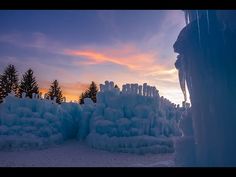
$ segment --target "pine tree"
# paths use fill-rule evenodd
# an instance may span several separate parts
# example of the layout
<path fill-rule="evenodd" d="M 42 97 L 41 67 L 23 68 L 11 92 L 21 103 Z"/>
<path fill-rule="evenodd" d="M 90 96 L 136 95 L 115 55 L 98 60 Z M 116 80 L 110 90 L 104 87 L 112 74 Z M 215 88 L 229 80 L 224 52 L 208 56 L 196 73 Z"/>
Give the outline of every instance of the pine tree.
<path fill-rule="evenodd" d="M 56 102 L 60 104 L 63 100 L 63 95 L 61 89 L 57 80 L 54 80 L 51 85 L 49 90 L 47 94 L 47 97 L 45 98 L 49 99 L 49 97 L 52 101 L 53 100 L 55 96 L 56 98 Z"/>
<path fill-rule="evenodd" d="M 83 91 L 80 96 L 79 101 L 80 104 L 84 104 L 84 98 L 88 97 L 86 90 L 83 94 Z"/>
<path fill-rule="evenodd" d="M 88 97 L 92 99 L 92 101 L 96 103 L 96 95 L 98 91 L 97 85 L 96 85 L 94 81 L 93 80 L 89 87 L 88 92 Z"/>
<path fill-rule="evenodd" d="M 21 97 L 22 97 L 22 93 L 25 92 L 28 97 L 32 98 L 32 94 L 35 93 L 35 94 L 39 94 L 39 90 L 38 85 L 35 78 L 33 74 L 33 70 L 31 69 L 29 69 L 29 70 L 24 73 L 26 74 L 24 74 L 19 87 L 19 91 L 18 95 Z"/>
<path fill-rule="evenodd" d="M 117 84 L 113 87 L 119 89 L 118 85 Z"/>
<path fill-rule="evenodd" d="M 0 103 L 4 97 L 5 98 L 10 92 L 11 94 L 12 90 L 15 94 L 17 94 L 18 88 L 18 77 L 17 72 L 14 66 L 14 65 L 9 64 L 5 69 L 3 73 L 0 77 Z"/>
<path fill-rule="evenodd" d="M 79 104 L 84 104 L 84 98 L 91 98 L 92 101 L 96 103 L 96 95 L 98 91 L 97 85 L 96 85 L 94 81 L 93 80 L 89 87 L 85 92 L 81 94 L 79 102 L 81 103 Z"/>

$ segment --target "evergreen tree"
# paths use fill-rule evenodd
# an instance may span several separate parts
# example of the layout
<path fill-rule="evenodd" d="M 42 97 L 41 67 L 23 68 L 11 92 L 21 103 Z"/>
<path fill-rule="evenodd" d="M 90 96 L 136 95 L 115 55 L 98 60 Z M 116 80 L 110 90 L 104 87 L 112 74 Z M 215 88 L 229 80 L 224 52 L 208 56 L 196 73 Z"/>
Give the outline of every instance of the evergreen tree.
<path fill-rule="evenodd" d="M 97 85 L 96 85 L 94 81 L 93 80 L 89 87 L 88 92 L 88 97 L 92 99 L 92 101 L 96 103 L 96 95 L 98 91 Z"/>
<path fill-rule="evenodd" d="M 88 95 L 87 91 L 83 92 L 82 92 L 80 96 L 79 101 L 80 104 L 84 104 L 84 98 L 87 98 L 88 96 Z"/>
<path fill-rule="evenodd" d="M 9 64 L 5 69 L 3 73 L 0 77 L 0 103 L 4 97 L 5 98 L 10 92 L 11 94 L 12 90 L 15 94 L 17 94 L 18 88 L 18 77 L 17 72 L 14 66 L 14 65 Z"/>
<path fill-rule="evenodd" d="M 24 74 L 19 87 L 19 93 L 18 93 L 20 97 L 22 97 L 22 93 L 25 92 L 28 97 L 32 98 L 32 94 L 35 93 L 35 94 L 39 94 L 39 90 L 38 85 L 35 78 L 33 74 L 33 70 L 31 69 L 29 69 L 29 70 L 24 73 L 26 74 Z"/>
<path fill-rule="evenodd" d="M 60 104 L 63 100 L 64 97 L 63 96 L 61 89 L 57 80 L 54 80 L 51 85 L 46 97 L 47 99 L 51 98 L 49 99 L 53 100 L 55 96 L 56 99 L 56 102 Z"/>
<path fill-rule="evenodd" d="M 113 87 L 119 89 L 118 85 L 117 84 Z"/>
<path fill-rule="evenodd" d="M 94 81 L 93 80 L 89 87 L 85 92 L 81 94 L 79 102 L 81 103 L 79 104 L 84 104 L 84 98 L 91 98 L 92 101 L 96 103 L 96 95 L 98 91 L 97 85 L 96 85 Z"/>

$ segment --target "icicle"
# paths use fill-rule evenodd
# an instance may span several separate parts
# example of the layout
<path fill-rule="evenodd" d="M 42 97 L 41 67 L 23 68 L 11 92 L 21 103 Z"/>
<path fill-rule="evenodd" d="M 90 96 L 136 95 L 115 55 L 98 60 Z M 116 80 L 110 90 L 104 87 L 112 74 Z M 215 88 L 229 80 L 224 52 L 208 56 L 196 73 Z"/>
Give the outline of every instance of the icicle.
<path fill-rule="evenodd" d="M 185 22 L 187 26 L 189 22 L 188 16 L 189 18 L 189 14 L 187 10 L 184 11 L 185 15 Z"/>
<path fill-rule="evenodd" d="M 198 10 L 196 10 L 197 20 L 198 34 L 199 42 L 201 48 L 201 37 L 200 28 L 199 19 L 199 15 Z"/>
<path fill-rule="evenodd" d="M 209 14 L 207 9 L 206 11 L 207 23 L 208 30 L 208 34 L 210 33 L 209 29 L 210 31 L 209 26 L 210 28 L 209 21 Z"/>

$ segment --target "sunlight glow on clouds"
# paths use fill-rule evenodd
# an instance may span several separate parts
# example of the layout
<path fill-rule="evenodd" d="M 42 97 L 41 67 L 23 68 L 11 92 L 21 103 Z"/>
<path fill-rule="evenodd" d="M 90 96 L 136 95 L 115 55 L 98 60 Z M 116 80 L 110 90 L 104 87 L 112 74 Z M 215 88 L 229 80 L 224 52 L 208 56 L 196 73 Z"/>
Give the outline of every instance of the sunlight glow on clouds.
<path fill-rule="evenodd" d="M 94 11 L 86 12 L 93 14 L 89 16 L 83 15 L 85 12 L 77 12 L 81 14 L 76 17 L 76 12 L 69 18 L 75 18 L 79 20 L 72 20 L 69 24 L 65 25 L 63 19 L 59 21 L 57 15 L 53 21 L 44 18 L 38 21 L 35 19 L 26 27 L 24 32 L 13 25 L 13 31 L 6 28 L 5 32 L 0 30 L 0 73 L 8 63 L 15 64 L 20 76 L 29 68 L 33 69 L 38 80 L 41 92 L 45 93 L 54 79 L 58 80 L 68 101 L 73 100 L 78 100 L 79 96 L 88 86 L 91 81 L 95 81 L 98 85 L 106 80 L 112 80 L 120 87 L 126 83 L 147 83 L 151 85 L 155 85 L 163 96 L 180 105 L 183 99 L 178 80 L 178 73 L 174 66 L 176 55 L 173 50 L 173 45 L 180 31 L 184 25 L 184 17 L 182 12 L 173 10 L 163 11 L 157 11 L 147 11 Z M 28 25 L 26 19 L 32 16 L 28 15 L 19 19 L 24 25 Z M 136 12 L 143 21 L 136 19 Z M 0 22 L 0 25 L 4 27 L 8 25 Z M 61 12 L 63 17 L 67 12 Z M 74 28 L 66 27 L 71 24 Z M 96 29 L 90 30 L 95 25 Z M 35 31 L 34 25 L 38 26 Z M 62 34 L 65 38 L 61 38 Z M 128 18 L 124 15 L 121 14 L 126 14 Z M 42 25 L 38 24 L 41 21 Z"/>

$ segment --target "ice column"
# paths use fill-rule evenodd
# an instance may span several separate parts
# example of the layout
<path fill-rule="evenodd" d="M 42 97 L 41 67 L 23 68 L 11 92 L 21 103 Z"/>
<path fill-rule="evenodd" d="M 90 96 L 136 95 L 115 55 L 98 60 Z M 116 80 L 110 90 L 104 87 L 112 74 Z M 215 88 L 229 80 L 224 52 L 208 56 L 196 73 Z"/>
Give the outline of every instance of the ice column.
<path fill-rule="evenodd" d="M 138 84 L 136 84 L 138 83 L 134 84 L 134 90 L 136 96 L 138 93 Z"/>
<path fill-rule="evenodd" d="M 131 84 L 131 94 L 134 94 L 134 84 Z"/>
<path fill-rule="evenodd" d="M 138 86 L 138 94 L 141 95 L 142 95 L 142 85 Z"/>
<path fill-rule="evenodd" d="M 157 91 L 155 87 L 154 86 L 154 90 L 153 97 L 157 97 Z"/>
<path fill-rule="evenodd" d="M 105 81 L 105 86 L 104 91 L 107 91 L 109 88 L 109 81 Z"/>
<path fill-rule="evenodd" d="M 153 88 L 154 87 L 150 86 L 150 96 L 153 97 Z"/>
<path fill-rule="evenodd" d="M 100 84 L 100 92 L 104 92 L 104 85 L 102 84 Z"/>
<path fill-rule="evenodd" d="M 127 89 L 126 85 L 122 85 L 122 93 L 126 93 L 126 87 Z"/>
<path fill-rule="evenodd" d="M 114 87 L 114 82 L 112 80 L 110 83 L 110 88 L 113 89 Z"/>
<path fill-rule="evenodd" d="M 127 88 L 127 93 L 130 94 L 131 92 L 131 88 L 130 84 L 126 84 Z"/>
<path fill-rule="evenodd" d="M 147 83 L 144 83 L 143 86 L 143 96 L 146 96 L 147 94 Z"/>
<path fill-rule="evenodd" d="M 151 90 L 150 91 L 151 88 L 148 84 L 147 89 L 147 96 L 150 96 Z"/>

